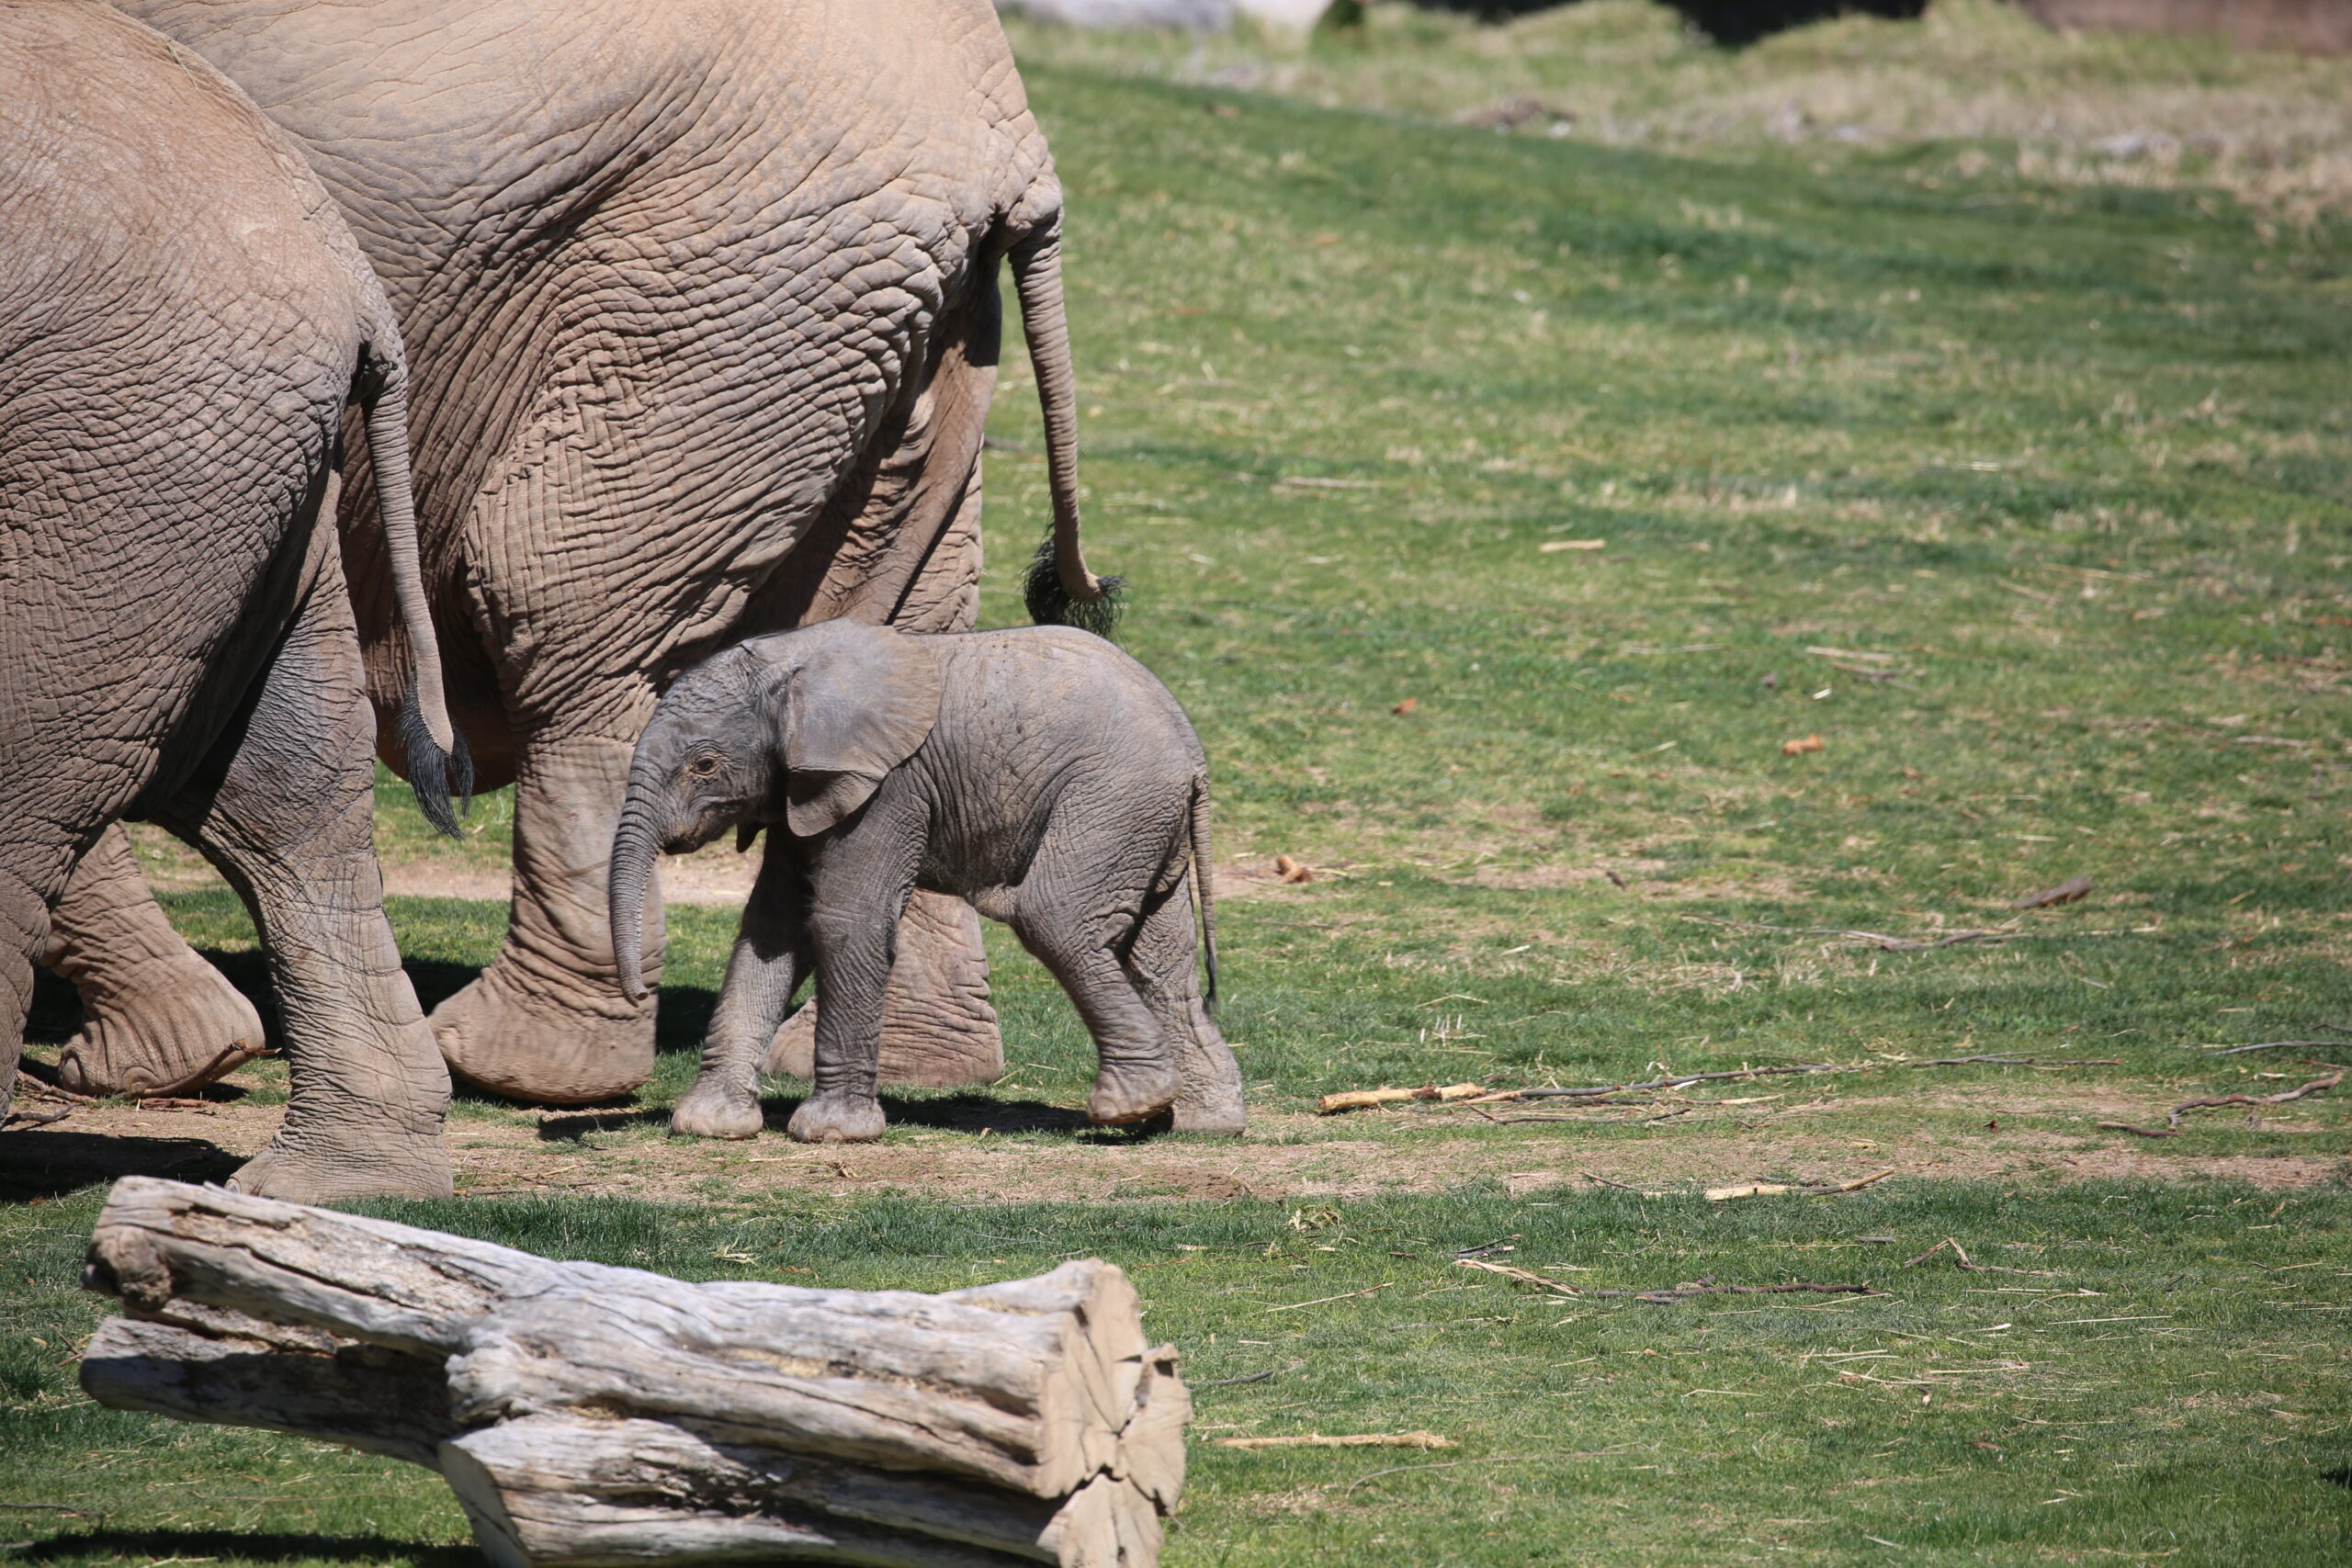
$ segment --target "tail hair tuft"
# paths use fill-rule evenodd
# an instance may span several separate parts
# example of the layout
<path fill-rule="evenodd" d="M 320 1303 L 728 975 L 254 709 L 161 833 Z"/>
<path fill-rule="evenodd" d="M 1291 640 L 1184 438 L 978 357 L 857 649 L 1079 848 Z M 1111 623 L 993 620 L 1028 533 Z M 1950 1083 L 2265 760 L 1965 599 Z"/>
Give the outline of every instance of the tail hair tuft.
<path fill-rule="evenodd" d="M 452 839 L 462 837 L 458 817 L 470 809 L 474 773 L 463 732 L 452 726 L 454 750 L 445 754 L 433 739 L 423 716 L 415 684 L 412 679 L 400 710 L 398 727 L 412 789 L 423 813 L 436 830 Z"/>
<path fill-rule="evenodd" d="M 1069 593 L 1060 578 L 1055 558 L 1054 542 L 1050 536 L 1042 542 L 1028 570 L 1024 585 L 1024 604 L 1035 624 L 1069 626 L 1113 640 L 1125 596 L 1125 578 L 1115 576 L 1100 578 L 1101 594 L 1091 601 L 1078 600 Z"/>

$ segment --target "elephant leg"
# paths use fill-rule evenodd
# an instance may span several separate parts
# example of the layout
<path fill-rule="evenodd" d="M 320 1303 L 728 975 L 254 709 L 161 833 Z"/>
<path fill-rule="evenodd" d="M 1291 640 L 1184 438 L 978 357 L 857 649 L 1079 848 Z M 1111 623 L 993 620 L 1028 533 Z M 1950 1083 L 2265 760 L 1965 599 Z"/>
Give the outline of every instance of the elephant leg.
<path fill-rule="evenodd" d="M 647 1081 L 654 1068 L 654 997 L 634 1003 L 622 994 L 612 957 L 606 903 L 610 853 L 632 751 L 632 741 L 605 735 L 544 735 L 526 739 L 518 760 L 514 830 L 514 875 L 507 937 L 492 965 L 435 1010 L 432 1022 L 443 1056 L 458 1076 L 494 1092 L 534 1103 L 579 1104 L 612 1099 Z M 664 933 L 658 879 L 647 890 L 643 973 L 649 987 L 659 987 Z"/>
<path fill-rule="evenodd" d="M 443 1131 L 449 1081 L 404 971 L 381 904 L 381 880 L 373 843 L 373 719 L 363 694 L 359 651 L 331 529 L 314 531 L 298 612 L 243 714 L 195 779 L 158 807 L 155 817 L 203 850 L 246 901 L 270 962 L 289 1060 L 290 1103 L 277 1135 L 232 1179 L 243 1191 L 311 1203 L 380 1196 L 447 1196 L 453 1186 Z"/>
<path fill-rule="evenodd" d="M 809 921 L 818 986 L 831 1001 L 817 1028 L 811 1077 L 814 1091 L 795 1112 L 786 1130 L 795 1141 L 812 1143 L 869 1142 L 882 1135 L 887 1122 L 877 1097 L 881 1012 L 895 945 L 895 921 L 890 912 L 855 907 L 816 913 Z"/>
<path fill-rule="evenodd" d="M 917 890 L 900 924 L 882 1013 L 879 1080 L 883 1086 L 940 1088 L 996 1081 L 1004 1072 L 1001 1036 L 989 996 L 987 964 L 977 909 L 958 897 Z M 785 1021 L 767 1048 L 763 1071 L 810 1078 L 821 998 L 815 998 Z"/>
<path fill-rule="evenodd" d="M 64 881 L 74 862 L 73 849 L 62 833 L 41 831 L 47 825 L 29 813 L 8 826 L 17 832 L 0 846 L 0 1126 L 4 1126 L 13 1103 L 25 1023 L 33 993 L 35 959 L 49 942 L 51 894 Z"/>
<path fill-rule="evenodd" d="M 982 558 L 980 445 L 995 379 L 1000 324 L 991 290 L 983 304 L 947 341 L 891 450 L 879 462 L 860 512 L 794 614 L 798 623 L 847 616 L 925 634 L 967 631 L 976 624 Z M 989 1000 L 987 962 L 978 911 L 953 895 L 917 892 L 901 924 L 882 1020 L 879 1075 L 883 1086 L 944 1087 L 996 1082 L 1005 1063 L 1000 1024 Z M 786 1021 L 767 1052 L 766 1071 L 808 1077 L 822 995 Z"/>
<path fill-rule="evenodd" d="M 1167 1038 L 1174 1042 L 1182 1086 L 1172 1108 L 1174 1130 L 1238 1134 L 1246 1123 L 1238 1064 L 1201 999 L 1198 985 L 1196 935 L 1189 873 L 1171 889 L 1148 902 L 1126 961 L 1127 973 Z"/>
<path fill-rule="evenodd" d="M 1172 1041 L 1135 984 L 1118 952 L 1127 924 L 1099 912 L 1102 891 L 1079 877 L 1042 879 L 1034 874 L 1021 890 L 1012 924 L 1025 946 L 1053 973 L 1079 1012 L 1097 1047 L 1100 1068 L 1086 1108 L 1090 1120 L 1105 1124 L 1142 1121 L 1171 1108 L 1182 1088 Z"/>
<path fill-rule="evenodd" d="M 253 1004 L 180 937 L 153 898 L 121 825 L 109 826 L 78 864 L 54 908 L 51 941 L 41 961 L 79 990 L 85 1013 L 84 1028 L 62 1049 L 57 1061 L 61 1084 L 82 1094 L 177 1095 L 188 1093 L 236 1069 L 266 1048 L 262 1021 Z"/>
<path fill-rule="evenodd" d="M 756 1084 L 763 1049 L 777 1035 L 777 1026 L 807 971 L 806 897 L 797 852 L 780 850 L 773 833 L 746 908 L 706 1040 L 698 1077 L 673 1113 L 673 1132 L 709 1137 L 751 1138 L 764 1125 Z"/>

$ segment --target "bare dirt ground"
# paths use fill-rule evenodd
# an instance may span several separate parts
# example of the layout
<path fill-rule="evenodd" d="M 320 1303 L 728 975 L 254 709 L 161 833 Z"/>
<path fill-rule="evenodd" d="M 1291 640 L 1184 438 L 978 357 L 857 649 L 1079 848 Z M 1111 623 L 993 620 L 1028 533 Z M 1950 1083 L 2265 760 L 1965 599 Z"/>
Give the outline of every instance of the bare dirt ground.
<path fill-rule="evenodd" d="M 1437 1190 L 1489 1179 L 1515 1193 L 1601 1180 L 1660 1193 L 1748 1180 L 1838 1181 L 1892 1169 L 1889 1179 L 1989 1179 L 2028 1185 L 2112 1180 L 2233 1179 L 2286 1190 L 2344 1179 L 2341 1154 L 2293 1149 L 2296 1134 L 2327 1130 L 2287 1117 L 2265 1125 L 2289 1141 L 2275 1154 L 2204 1155 L 2096 1127 L 2098 1120 L 2161 1121 L 2161 1113 L 2090 1086 L 2036 1085 L 2033 1093 L 1830 1098 L 1764 1109 L 1702 1104 L 1661 1125 L 1602 1111 L 1499 1127 L 1454 1112 L 1373 1112 L 1345 1119 L 1261 1111 L 1247 1137 L 1228 1143 L 1090 1134 L 1071 1110 L 970 1097 L 910 1103 L 885 1142 L 853 1147 L 797 1146 L 775 1130 L 747 1143 L 669 1138 L 664 1112 L 642 1110 L 524 1111 L 461 1107 L 448 1132 L 460 1193 L 514 1196 L 541 1193 L 748 1199 L 780 1190 L 867 1194 L 893 1191 L 954 1200 L 1253 1199 L 1281 1201 Z M 12 1134 L 0 1152 L 0 1191 L 37 1197 L 134 1171 L 218 1180 L 275 1133 L 283 1108 L 228 1101 L 175 1109 L 84 1104 L 58 1123 Z"/>

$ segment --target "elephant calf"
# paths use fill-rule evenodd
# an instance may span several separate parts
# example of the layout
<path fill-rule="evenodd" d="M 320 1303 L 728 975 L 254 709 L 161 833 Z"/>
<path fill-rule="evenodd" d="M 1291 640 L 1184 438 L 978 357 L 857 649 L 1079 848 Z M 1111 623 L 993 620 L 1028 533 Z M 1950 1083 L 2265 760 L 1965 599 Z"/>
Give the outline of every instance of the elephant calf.
<path fill-rule="evenodd" d="M 744 642 L 688 671 L 667 693 L 637 745 L 610 866 L 610 915 L 621 986 L 634 998 L 643 992 L 639 955 L 646 891 L 659 852 L 687 852 L 735 827 L 743 843 L 767 826 L 767 843 L 705 1045 L 700 1074 L 673 1118 L 678 1132 L 749 1138 L 762 1128 L 757 1068 L 803 977 L 813 968 L 820 998 L 811 1096 L 791 1119 L 789 1134 L 804 1142 L 869 1141 L 885 1129 L 876 1090 L 880 1018 L 899 919 L 915 888 L 961 897 L 1011 927 L 1070 994 L 1101 1054 L 1087 1112 L 1096 1122 L 1134 1122 L 1170 1110 L 1178 1129 L 1238 1133 L 1244 1121 L 1238 1070 L 1196 987 L 1190 886 L 1197 878 L 1211 1003 L 1216 983 L 1205 767 L 1198 739 L 1172 695 L 1137 662 L 1084 631 L 1051 626 L 922 637 L 840 619 Z"/>

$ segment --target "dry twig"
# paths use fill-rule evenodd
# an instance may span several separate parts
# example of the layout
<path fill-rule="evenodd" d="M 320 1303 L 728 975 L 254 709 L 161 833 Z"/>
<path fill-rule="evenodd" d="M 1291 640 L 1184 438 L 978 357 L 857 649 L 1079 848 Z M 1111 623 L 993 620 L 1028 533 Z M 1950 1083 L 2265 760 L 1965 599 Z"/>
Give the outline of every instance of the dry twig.
<path fill-rule="evenodd" d="M 1472 1258 L 1457 1258 L 1454 1266 L 1489 1272 L 1506 1277 L 1517 1282 L 1572 1297 L 1589 1293 L 1566 1282 L 1550 1280 L 1529 1270 Z"/>
<path fill-rule="evenodd" d="M 1978 1266 L 1973 1263 L 1956 1239 L 1947 1236 L 1919 1255 L 1906 1260 L 1900 1266 L 1907 1268 L 1918 1265 L 1941 1251 L 1948 1249 L 1953 1254 L 1959 1267 L 1964 1270 L 1975 1270 Z"/>
<path fill-rule="evenodd" d="M 1510 1100 L 1569 1099 L 1590 1102 L 1623 1094 L 1677 1089 L 1702 1082 L 1743 1079 L 1772 1076 L 1804 1075 L 1974 1065 L 2018 1066 L 2042 1070 L 2059 1070 L 2086 1066 L 2120 1066 L 2120 1058 L 2052 1059 L 1988 1055 L 1976 1055 L 1958 1057 L 1841 1064 L 1810 1063 L 1786 1064 L 1712 1071 L 1634 1083 L 1571 1088 L 1538 1087 L 1481 1094 L 1476 1103 L 1488 1104 Z"/>
<path fill-rule="evenodd" d="M 2327 1091 L 2340 1085 L 2348 1068 L 2308 1082 L 2296 1089 L 2267 1096 L 2251 1096 L 2237 1094 L 2190 1100 L 2175 1107 L 2168 1112 L 2167 1126 L 2177 1130 L 2181 1114 L 2189 1110 L 2243 1105 L 2249 1107 L 2248 1119 L 2250 1125 L 2256 1124 L 2261 1108 L 2299 1100 L 2308 1095 Z"/>
<path fill-rule="evenodd" d="M 2087 876 L 2076 876 L 2056 886 L 2016 900 L 2011 907 L 2019 909 L 2030 909 L 2063 905 L 2077 901 L 2086 897 L 2093 889 L 2092 880 Z"/>
<path fill-rule="evenodd" d="M 2177 1129 L 2156 1129 L 2120 1121 L 2102 1121 L 2097 1124 L 2101 1129 L 2118 1131 L 2143 1137 L 2155 1138 L 2167 1138 L 2180 1135 Z"/>
<path fill-rule="evenodd" d="M 1458 1258 L 1455 1265 L 1501 1275 L 1514 1281 L 1554 1293 L 1580 1299 L 1626 1298 L 1653 1304 L 1669 1304 L 1699 1295 L 1718 1294 L 1816 1293 L 1883 1295 L 1866 1282 L 1849 1284 L 1796 1282 L 1776 1285 L 1719 1285 L 1711 1275 L 1670 1287 L 1646 1290 L 1589 1289 L 1549 1279 L 1523 1269 L 1471 1258 Z"/>
<path fill-rule="evenodd" d="M 1389 1447 L 1440 1450 L 1458 1446 L 1454 1441 L 1424 1430 L 1390 1434 L 1364 1434 L 1329 1436 L 1313 1434 L 1282 1437 L 1214 1438 L 1216 1446 L 1249 1450 L 1287 1447 Z"/>
<path fill-rule="evenodd" d="M 2219 1046 L 2203 1047 L 2209 1054 L 2217 1056 L 2286 1048 L 2352 1048 L 2352 1041 L 2334 1040 L 2298 1040 L 2261 1043 L 2222 1047 Z"/>
<path fill-rule="evenodd" d="M 1484 1096 L 1487 1092 L 1481 1084 L 1460 1083 L 1442 1088 L 1434 1085 L 1413 1089 L 1381 1088 L 1376 1089 L 1338 1092 L 1322 1096 L 1318 1101 L 1318 1112 L 1325 1114 L 1407 1101 L 1452 1101 Z"/>
<path fill-rule="evenodd" d="M 1390 1287 L 1393 1281 L 1387 1281 L 1366 1289 L 1304 1302 L 1272 1306 L 1265 1309 L 1268 1314 L 1299 1309 L 1368 1295 Z"/>
<path fill-rule="evenodd" d="M 1908 938 L 1849 928 L 1797 928 L 1742 921 L 1707 916 L 1685 914 L 1683 919 L 1726 928 L 1772 933 L 1829 936 L 1889 952 L 1908 952 L 1932 950 L 1974 941 L 2004 942 L 2019 939 L 2029 934 L 2008 928 L 1970 929 L 1932 937 Z"/>
<path fill-rule="evenodd" d="M 1843 1193 L 1866 1188 L 1894 1174 L 1894 1169 L 1891 1168 L 1862 1178 L 1837 1184 L 1797 1185 L 1775 1183 L 1747 1183 L 1705 1190 L 1703 1196 L 1712 1202 L 1742 1198 L 1792 1194 L 1807 1196 Z"/>

